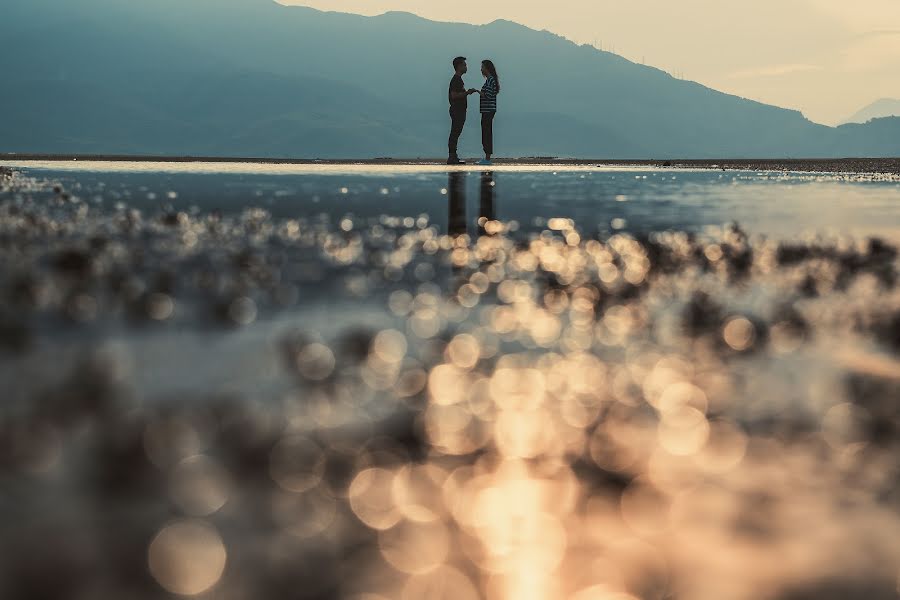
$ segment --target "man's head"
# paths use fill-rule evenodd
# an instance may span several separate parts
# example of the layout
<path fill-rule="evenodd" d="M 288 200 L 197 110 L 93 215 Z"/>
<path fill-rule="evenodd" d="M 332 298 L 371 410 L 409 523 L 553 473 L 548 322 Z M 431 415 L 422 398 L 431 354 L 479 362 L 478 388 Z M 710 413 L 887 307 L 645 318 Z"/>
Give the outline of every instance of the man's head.
<path fill-rule="evenodd" d="M 462 75 L 467 72 L 467 66 L 465 57 L 456 57 L 453 61 L 453 66 L 457 74 Z"/>

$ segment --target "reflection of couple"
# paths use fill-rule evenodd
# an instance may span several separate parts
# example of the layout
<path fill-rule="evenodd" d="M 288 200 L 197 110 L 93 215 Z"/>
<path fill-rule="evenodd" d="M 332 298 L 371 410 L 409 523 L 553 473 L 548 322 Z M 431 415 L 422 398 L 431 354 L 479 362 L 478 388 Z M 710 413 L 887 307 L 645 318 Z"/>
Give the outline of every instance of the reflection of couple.
<path fill-rule="evenodd" d="M 466 173 L 458 170 L 451 170 L 449 174 L 448 189 L 449 194 L 448 215 L 448 233 L 453 237 L 467 234 L 468 228 L 465 187 Z M 480 185 L 480 199 L 478 215 L 478 235 L 494 235 L 489 229 L 488 222 L 497 220 L 495 201 L 495 182 L 493 172 L 484 170 L 481 174 Z"/>
<path fill-rule="evenodd" d="M 462 77 L 467 71 L 466 57 L 456 57 L 453 62 L 455 73 L 450 83 L 449 94 L 451 125 L 451 131 L 449 139 L 449 153 L 448 164 L 465 164 L 458 157 L 457 145 L 465 124 L 468 105 L 467 97 L 474 93 L 480 93 L 480 107 L 482 131 L 482 141 L 485 158 L 477 164 L 484 165 L 490 165 L 493 152 L 493 122 L 497 109 L 497 95 L 500 91 L 499 77 L 492 61 L 488 60 L 482 61 L 481 70 L 486 82 L 480 91 L 474 88 L 466 90 Z"/>

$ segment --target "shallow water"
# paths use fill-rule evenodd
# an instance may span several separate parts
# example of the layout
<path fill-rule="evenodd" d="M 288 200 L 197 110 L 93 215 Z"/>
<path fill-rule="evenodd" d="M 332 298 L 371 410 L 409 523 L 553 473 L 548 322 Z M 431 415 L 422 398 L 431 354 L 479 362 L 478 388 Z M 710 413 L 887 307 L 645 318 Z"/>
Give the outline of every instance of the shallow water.
<path fill-rule="evenodd" d="M 573 219 L 579 230 L 590 235 L 625 231 L 640 233 L 669 229 L 691 231 L 736 222 L 751 233 L 777 237 L 794 237 L 809 233 L 895 236 L 900 226 L 900 180 L 883 176 L 575 166 L 499 166 L 488 172 L 475 167 L 452 168 L 433 165 L 380 166 L 366 165 L 281 165 L 238 163 L 175 163 L 21 162 L 25 173 L 60 181 L 69 190 L 87 200 L 100 197 L 106 207 L 119 200 L 133 207 L 152 210 L 169 205 L 175 209 L 236 213 L 249 206 L 265 207 L 275 218 L 299 218 L 326 215 L 334 221 L 348 214 L 367 219 L 384 214 L 415 218 L 424 215 L 444 232 L 465 230 L 474 235 L 479 216 L 517 223 L 523 231 L 541 231 L 551 217 Z"/>
<path fill-rule="evenodd" d="M 296 598 L 506 600 L 827 600 L 895 598 L 900 580 L 900 252 L 900 184 L 883 177 L 581 167 L 469 169 L 402 167 L 31 163 L 22 175 L 0 180 L 0 391 L 0 598 L 154 599 L 163 594 L 215 599 Z"/>

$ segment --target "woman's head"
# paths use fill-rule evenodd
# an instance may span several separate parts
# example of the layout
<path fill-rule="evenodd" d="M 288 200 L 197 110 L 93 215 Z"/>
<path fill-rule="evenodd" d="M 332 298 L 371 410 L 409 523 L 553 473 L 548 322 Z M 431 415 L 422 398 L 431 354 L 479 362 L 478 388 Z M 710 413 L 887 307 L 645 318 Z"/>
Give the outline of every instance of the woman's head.
<path fill-rule="evenodd" d="M 491 76 L 496 80 L 497 84 L 498 91 L 499 91 L 500 83 L 498 74 L 494 64 L 491 60 L 482 60 L 482 74 L 486 77 Z"/>

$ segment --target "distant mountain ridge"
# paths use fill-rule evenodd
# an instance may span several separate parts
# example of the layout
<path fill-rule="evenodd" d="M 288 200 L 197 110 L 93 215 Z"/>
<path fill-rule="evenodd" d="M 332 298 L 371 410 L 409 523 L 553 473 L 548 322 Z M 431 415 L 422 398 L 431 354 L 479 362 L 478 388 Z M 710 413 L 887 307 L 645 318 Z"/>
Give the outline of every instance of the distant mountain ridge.
<path fill-rule="evenodd" d="M 445 153 L 448 125 L 446 94 L 452 56 L 463 54 L 471 58 L 467 86 L 481 87 L 478 60 L 489 56 L 497 63 L 503 85 L 495 128 L 499 155 L 619 158 L 900 156 L 900 119 L 881 119 L 868 124 L 832 128 L 810 122 L 799 113 L 728 95 L 546 32 L 502 20 L 481 26 L 429 21 L 404 12 L 365 17 L 276 4 L 270 0 L 9 0 L 0 23 L 0 52 L 15 57 L 15 67 L 5 70 L 0 98 L 0 152 L 101 153 L 319 158 L 440 156 Z M 477 101 L 473 99 L 461 149 L 468 155 L 479 153 Z"/>
<path fill-rule="evenodd" d="M 846 120 L 845 123 L 866 123 L 874 119 L 889 117 L 900 117 L 900 99 L 887 98 L 883 98 L 865 107 Z"/>

